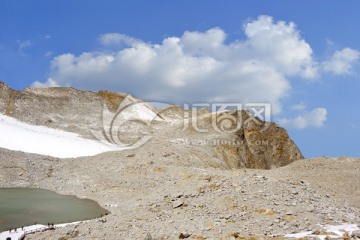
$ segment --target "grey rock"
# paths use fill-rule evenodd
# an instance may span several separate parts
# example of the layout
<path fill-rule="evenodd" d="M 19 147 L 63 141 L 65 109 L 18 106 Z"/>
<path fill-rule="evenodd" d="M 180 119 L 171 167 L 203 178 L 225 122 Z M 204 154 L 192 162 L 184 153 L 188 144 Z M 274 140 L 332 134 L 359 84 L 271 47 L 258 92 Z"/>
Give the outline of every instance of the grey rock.
<path fill-rule="evenodd" d="M 180 232 L 179 239 L 185 239 L 190 237 L 192 235 L 188 233 L 181 233 Z"/>
<path fill-rule="evenodd" d="M 351 236 L 354 237 L 360 238 L 360 230 L 357 230 L 353 231 Z"/>
<path fill-rule="evenodd" d="M 314 212 L 315 211 L 315 207 L 313 205 L 309 205 L 306 209 L 306 211 L 310 212 Z"/>
<path fill-rule="evenodd" d="M 177 208 L 182 206 L 184 204 L 183 200 L 179 199 L 177 200 L 175 200 L 172 204 L 173 208 Z"/>
<path fill-rule="evenodd" d="M 228 214 L 221 217 L 227 220 L 231 218 L 233 216 L 230 214 Z"/>
<path fill-rule="evenodd" d="M 145 236 L 145 240 L 153 240 L 153 239 L 150 233 L 147 233 L 146 238 Z"/>
<path fill-rule="evenodd" d="M 312 234 L 318 235 L 323 231 L 323 227 L 318 225 L 315 225 L 311 227 L 311 230 Z"/>

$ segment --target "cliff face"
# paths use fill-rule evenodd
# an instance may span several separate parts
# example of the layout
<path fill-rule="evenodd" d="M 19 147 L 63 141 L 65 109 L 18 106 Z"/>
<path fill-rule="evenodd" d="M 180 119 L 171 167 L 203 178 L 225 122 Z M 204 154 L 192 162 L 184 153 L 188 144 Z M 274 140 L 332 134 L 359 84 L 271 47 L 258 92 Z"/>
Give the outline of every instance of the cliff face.
<path fill-rule="evenodd" d="M 210 122 L 212 113 L 205 110 L 200 111 L 199 125 L 209 130 L 205 134 L 190 128 L 183 131 L 183 123 L 184 111 L 181 107 L 173 105 L 157 113 L 160 117 L 158 122 L 151 127 L 150 133 L 159 139 L 158 144 L 153 146 L 161 149 L 161 142 L 174 142 L 174 140 L 201 140 L 205 142 L 211 141 L 212 144 L 191 144 L 187 143 L 182 147 L 185 155 L 190 147 L 192 152 L 205 151 L 212 162 L 208 165 L 226 168 L 251 168 L 270 169 L 286 165 L 303 157 L 296 145 L 289 137 L 286 131 L 273 123 L 269 123 L 265 131 L 263 126 L 251 123 L 243 124 L 242 128 L 234 133 L 228 134 L 212 131 Z M 0 113 L 10 116 L 27 123 L 61 129 L 79 134 L 87 138 L 94 138 L 93 130 L 103 131 L 103 115 L 104 105 L 109 113 L 114 114 L 126 95 L 104 91 L 96 93 L 96 92 L 81 91 L 71 88 L 29 88 L 22 91 L 17 91 L 10 88 L 5 84 L 0 82 Z M 246 112 L 238 112 L 245 120 L 248 116 Z M 129 97 L 130 101 L 136 101 L 136 99 Z M 218 139 L 229 141 L 222 142 Z"/>
<path fill-rule="evenodd" d="M 10 100 L 10 97 L 14 91 L 8 87 L 5 83 L 0 82 L 0 111 L 2 114 L 11 115 L 11 103 L 14 102 Z"/>
<path fill-rule="evenodd" d="M 118 104 L 125 95 L 103 91 L 98 93 L 85 91 L 81 91 L 71 88 L 29 88 L 22 91 L 17 91 L 10 88 L 5 83 L 0 83 L 0 112 L 7 115 L 28 123 L 62 129 L 68 131 L 78 133 L 85 137 L 92 138 L 91 129 L 97 129 L 101 128 L 101 118 L 104 103 L 111 110 Z"/>
<path fill-rule="evenodd" d="M 230 168 L 243 168 L 266 169 L 271 169 L 287 165 L 296 160 L 302 159 L 304 158 L 296 145 L 289 137 L 285 129 L 278 126 L 274 123 L 270 123 L 268 128 L 263 131 L 257 126 L 252 126 L 246 125 L 235 134 L 235 138 L 239 145 L 217 145 L 214 150 L 221 157 L 225 160 Z"/>

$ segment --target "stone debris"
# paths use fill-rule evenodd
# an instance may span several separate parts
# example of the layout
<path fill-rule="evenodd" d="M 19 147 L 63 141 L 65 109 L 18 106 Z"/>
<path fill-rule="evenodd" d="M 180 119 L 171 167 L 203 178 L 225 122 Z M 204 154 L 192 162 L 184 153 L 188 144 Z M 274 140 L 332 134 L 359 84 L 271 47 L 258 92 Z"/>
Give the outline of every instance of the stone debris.
<path fill-rule="evenodd" d="M 179 239 L 185 239 L 190 237 L 192 235 L 188 233 L 181 233 L 180 232 Z"/>
<path fill-rule="evenodd" d="M 353 231 L 351 236 L 354 237 L 358 238 L 359 240 L 360 238 L 360 230 L 357 230 Z"/>
<path fill-rule="evenodd" d="M 64 159 L 0 149 L 0 187 L 23 187 L 46 188 L 60 193 L 81 196 L 94 200 L 111 212 L 105 217 L 80 223 L 75 229 L 69 226 L 26 236 L 26 240 L 68 239 L 70 235 L 72 240 L 95 239 L 239 239 L 288 239 L 287 235 L 298 234 L 291 237 L 304 238 L 332 237 L 344 230 L 352 238 L 359 238 L 359 228 L 353 226 L 360 223 L 360 180 L 359 175 L 360 159 L 343 157 L 305 159 L 284 130 L 273 123 L 264 131 L 260 131 L 261 126 L 249 124 L 234 134 L 221 134 L 211 129 L 211 113 L 204 110 L 198 120 L 199 127 L 210 129 L 206 134 L 201 134 L 190 127 L 183 132 L 182 109 L 176 105 L 161 110 L 160 116 L 146 132 L 152 133 L 153 138 L 139 148 L 105 153 L 90 157 Z M 0 111 L 25 122 L 71 131 L 92 139 L 89 126 L 101 129 L 100 121 L 104 103 L 112 114 L 125 95 L 107 92 L 95 93 L 66 88 L 14 90 L 0 83 L 0 106 L 9 109 Z M 348 230 L 334 228 L 327 230 L 326 225 L 338 226 L 353 224 Z M 226 141 L 240 141 L 240 145 L 226 144 Z M 124 141 L 131 141 L 132 134 L 125 136 Z M 231 113 L 238 114 L 246 118 L 246 112 Z"/>
<path fill-rule="evenodd" d="M 183 206 L 184 204 L 184 202 L 180 199 L 176 200 L 175 200 L 172 205 L 174 207 L 172 208 L 177 208 Z"/>

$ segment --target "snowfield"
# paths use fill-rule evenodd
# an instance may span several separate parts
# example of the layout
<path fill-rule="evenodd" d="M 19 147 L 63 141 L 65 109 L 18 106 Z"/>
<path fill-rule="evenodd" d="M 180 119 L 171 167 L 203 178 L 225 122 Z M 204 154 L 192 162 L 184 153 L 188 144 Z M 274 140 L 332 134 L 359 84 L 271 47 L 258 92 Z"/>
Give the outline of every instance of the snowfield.
<path fill-rule="evenodd" d="M 21 122 L 13 118 L 0 114 L 0 147 L 12 150 L 51 156 L 61 158 L 72 158 L 84 156 L 91 156 L 110 151 L 121 150 L 121 147 L 107 145 L 101 142 L 82 138 L 77 134 L 45 127 L 32 125 Z"/>

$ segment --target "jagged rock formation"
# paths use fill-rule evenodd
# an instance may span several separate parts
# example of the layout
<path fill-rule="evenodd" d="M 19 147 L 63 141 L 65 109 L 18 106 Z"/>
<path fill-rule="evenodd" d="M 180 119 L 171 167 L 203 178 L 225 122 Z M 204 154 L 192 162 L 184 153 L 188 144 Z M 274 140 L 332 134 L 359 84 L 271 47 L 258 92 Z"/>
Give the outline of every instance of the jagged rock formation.
<path fill-rule="evenodd" d="M 289 137 L 286 131 L 273 123 L 270 123 L 270 126 L 264 131 L 260 131 L 258 126 L 250 127 L 246 125 L 236 133 L 236 142 L 241 143 L 238 145 L 220 144 L 215 147 L 215 152 L 228 164 L 230 168 L 243 168 L 270 169 L 287 165 L 295 160 L 302 159 L 303 157 L 301 153 L 294 143 Z"/>
<path fill-rule="evenodd" d="M 199 110 L 197 114 L 199 127 L 208 131 L 204 132 L 197 131 L 191 126 L 184 130 L 184 116 L 191 116 L 192 112 L 175 105 L 171 105 L 163 109 L 156 110 L 150 106 L 145 106 L 152 111 L 156 111 L 158 117 L 153 125 L 149 127 L 152 135 L 158 139 L 155 147 L 160 148 L 164 142 L 185 142 L 187 148 L 191 148 L 191 152 L 207 152 L 202 157 L 202 161 L 207 161 L 211 166 L 225 168 L 252 168 L 269 169 L 286 165 L 303 157 L 296 145 L 289 137 L 286 131 L 273 123 L 269 123 L 265 131 L 263 124 L 258 125 L 251 122 L 242 125 L 242 128 L 233 133 L 220 133 L 213 130 L 211 121 L 214 113 L 210 113 L 205 109 Z M 28 123 L 62 129 L 68 131 L 77 133 L 87 138 L 94 138 L 93 130 L 103 130 L 103 116 L 104 106 L 108 112 L 115 113 L 120 103 L 127 97 L 127 100 L 134 102 L 139 101 L 124 94 L 105 91 L 96 92 L 82 91 L 71 88 L 29 88 L 22 91 L 17 91 L 10 88 L 5 84 L 0 82 L 0 112 L 7 115 Z M 250 116 L 245 111 L 230 113 L 241 117 L 244 121 Z M 199 140 L 206 144 L 194 144 L 193 140 Z"/>

